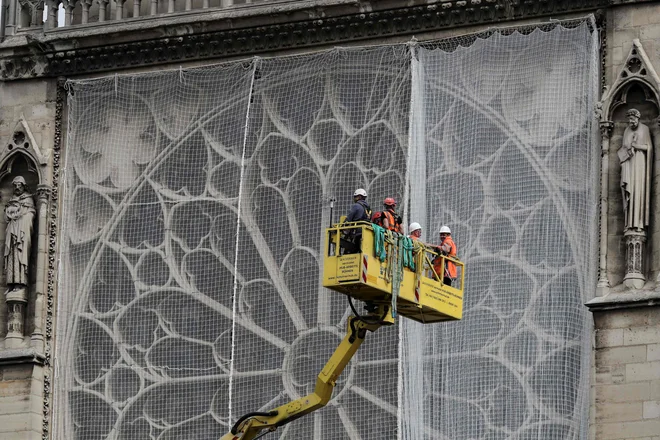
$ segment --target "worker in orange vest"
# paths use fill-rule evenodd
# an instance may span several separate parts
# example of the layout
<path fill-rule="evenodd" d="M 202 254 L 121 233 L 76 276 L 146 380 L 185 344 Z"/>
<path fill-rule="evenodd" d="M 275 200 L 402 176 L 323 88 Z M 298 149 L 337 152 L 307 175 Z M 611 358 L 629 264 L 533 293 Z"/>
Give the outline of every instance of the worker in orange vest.
<path fill-rule="evenodd" d="M 438 276 L 443 276 L 443 283 L 446 285 L 451 286 L 453 281 L 457 278 L 457 269 L 455 264 L 450 261 L 445 261 L 445 268 L 442 267 L 442 260 L 441 256 L 445 256 L 456 257 L 457 253 L 457 247 L 451 237 L 451 231 L 449 227 L 444 224 L 440 229 L 439 233 L 441 242 L 436 248 L 436 252 L 439 254 L 433 261 L 434 270 Z"/>
<path fill-rule="evenodd" d="M 400 216 L 395 212 L 396 204 L 395 199 L 391 197 L 387 197 L 384 201 L 384 205 L 385 209 L 382 213 L 383 217 L 383 228 L 399 233 L 403 233 L 402 225 L 401 224 L 402 220 Z"/>
<path fill-rule="evenodd" d="M 417 241 L 421 237 L 422 231 L 421 225 L 416 222 L 414 222 L 410 224 L 409 229 L 409 238 L 413 240 L 413 241 Z"/>

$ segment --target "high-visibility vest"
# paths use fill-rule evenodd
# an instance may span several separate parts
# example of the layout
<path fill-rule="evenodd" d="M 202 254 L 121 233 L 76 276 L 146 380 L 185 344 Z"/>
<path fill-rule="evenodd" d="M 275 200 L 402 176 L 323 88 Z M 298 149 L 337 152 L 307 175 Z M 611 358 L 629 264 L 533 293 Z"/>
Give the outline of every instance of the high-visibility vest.
<path fill-rule="evenodd" d="M 388 221 L 389 225 L 388 229 L 391 231 L 397 232 L 401 233 L 401 225 L 397 222 L 394 214 L 389 210 L 384 210 L 382 213 Z"/>
<path fill-rule="evenodd" d="M 455 263 L 447 260 L 444 269 L 441 265 L 442 259 L 438 257 L 433 261 L 435 270 L 439 277 L 446 276 L 453 279 L 457 277 L 457 269 Z M 447 236 L 439 246 L 440 247 L 446 249 L 447 255 L 455 258 L 457 254 L 457 247 L 450 236 Z"/>

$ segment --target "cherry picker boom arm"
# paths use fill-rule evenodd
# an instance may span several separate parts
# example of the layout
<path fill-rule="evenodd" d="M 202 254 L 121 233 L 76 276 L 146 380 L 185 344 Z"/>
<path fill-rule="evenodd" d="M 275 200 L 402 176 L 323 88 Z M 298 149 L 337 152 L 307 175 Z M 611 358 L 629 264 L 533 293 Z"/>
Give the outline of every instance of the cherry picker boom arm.
<path fill-rule="evenodd" d="M 380 304 L 375 311 L 361 317 L 349 317 L 347 333 L 318 376 L 314 392 L 270 411 L 249 413 L 238 419 L 229 433 L 225 434 L 220 440 L 253 440 L 264 430 L 274 431 L 279 427 L 316 410 L 326 405 L 330 400 L 337 380 L 364 340 L 367 331 L 375 332 L 380 326 L 393 324 L 394 320 L 388 307 Z"/>

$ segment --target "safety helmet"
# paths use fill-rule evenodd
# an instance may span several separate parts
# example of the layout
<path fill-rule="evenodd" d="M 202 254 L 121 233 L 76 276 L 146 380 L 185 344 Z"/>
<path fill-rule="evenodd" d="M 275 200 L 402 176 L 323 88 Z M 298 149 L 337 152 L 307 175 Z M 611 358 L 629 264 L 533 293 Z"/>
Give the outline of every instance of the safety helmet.
<path fill-rule="evenodd" d="M 385 198 L 383 204 L 387 206 L 396 206 L 396 202 L 394 198 L 390 197 L 386 197 L 388 198 Z"/>
<path fill-rule="evenodd" d="M 449 227 L 445 225 L 443 225 L 440 229 L 439 233 L 441 234 L 444 233 L 451 234 L 451 231 Z"/>
<path fill-rule="evenodd" d="M 415 222 L 414 222 L 410 224 L 409 229 L 409 233 L 413 233 L 414 231 L 419 230 L 421 229 L 421 225 L 419 223 Z"/>
<path fill-rule="evenodd" d="M 367 197 L 367 193 L 365 189 L 359 188 L 360 189 L 356 189 L 354 193 L 354 197 L 357 196 L 362 196 L 366 198 Z"/>

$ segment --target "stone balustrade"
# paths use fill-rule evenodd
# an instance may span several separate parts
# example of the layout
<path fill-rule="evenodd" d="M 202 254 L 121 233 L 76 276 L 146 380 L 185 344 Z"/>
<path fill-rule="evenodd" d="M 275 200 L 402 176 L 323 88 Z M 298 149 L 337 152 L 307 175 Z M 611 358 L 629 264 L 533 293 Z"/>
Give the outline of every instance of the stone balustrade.
<path fill-rule="evenodd" d="M 265 0 L 44 0 L 9 0 L 9 5 L 6 23 L 7 34 L 17 33 L 26 30 L 41 28 L 45 30 L 80 25 L 134 20 L 140 17 L 162 17 L 166 14 L 174 14 L 189 11 L 196 11 L 208 9 L 215 9 L 248 7 L 253 4 L 278 3 L 294 3 L 298 0 L 281 1 Z"/>

